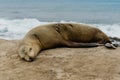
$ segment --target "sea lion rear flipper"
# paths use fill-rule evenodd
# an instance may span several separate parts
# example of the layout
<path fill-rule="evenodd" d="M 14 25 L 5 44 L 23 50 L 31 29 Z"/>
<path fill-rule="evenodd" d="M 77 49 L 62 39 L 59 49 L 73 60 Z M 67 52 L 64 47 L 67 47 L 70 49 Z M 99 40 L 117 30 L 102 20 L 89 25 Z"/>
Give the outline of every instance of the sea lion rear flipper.
<path fill-rule="evenodd" d="M 118 44 L 115 44 L 107 43 L 106 42 L 105 47 L 110 48 L 116 49 L 118 46 Z"/>

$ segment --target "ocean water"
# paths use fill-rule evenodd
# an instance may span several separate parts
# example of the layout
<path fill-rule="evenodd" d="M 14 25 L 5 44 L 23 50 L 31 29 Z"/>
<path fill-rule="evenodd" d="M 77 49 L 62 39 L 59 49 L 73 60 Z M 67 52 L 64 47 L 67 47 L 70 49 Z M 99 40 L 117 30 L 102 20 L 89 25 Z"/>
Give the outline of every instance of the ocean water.
<path fill-rule="evenodd" d="M 109 36 L 115 37 L 119 37 L 120 39 L 120 0 L 0 0 L 0 38 L 11 39 L 21 39 L 28 31 L 34 27 L 39 25 L 51 23 L 56 22 L 63 22 L 61 23 L 67 22 L 82 23 L 94 26 L 99 28 L 103 31 Z"/>
<path fill-rule="evenodd" d="M 57 23 L 55 22 L 49 22 L 45 21 L 47 22 L 42 22 L 36 19 L 29 19 L 25 18 L 27 19 L 16 19 L 10 20 L 12 19 L 8 20 L 10 19 L 0 19 L 0 38 L 9 39 L 22 39 L 27 32 L 31 29 L 39 25 L 47 24 L 52 23 Z M 120 38 L 120 26 L 119 22 L 118 24 L 102 24 L 88 23 L 83 23 L 81 24 L 86 24 L 96 27 L 100 29 L 104 32 L 109 36 L 113 37 L 117 37 Z M 69 22 L 67 21 L 59 21 L 60 23 L 64 23 Z M 71 23 L 81 23 L 79 22 L 69 21 Z"/>

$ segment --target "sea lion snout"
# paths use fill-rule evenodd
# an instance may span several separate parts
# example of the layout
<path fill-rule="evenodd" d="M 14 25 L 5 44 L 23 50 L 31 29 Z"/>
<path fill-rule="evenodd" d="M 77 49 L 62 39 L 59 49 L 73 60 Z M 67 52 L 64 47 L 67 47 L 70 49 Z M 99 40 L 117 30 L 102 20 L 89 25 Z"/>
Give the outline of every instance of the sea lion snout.
<path fill-rule="evenodd" d="M 30 62 L 34 61 L 34 58 L 29 57 L 27 58 L 21 58 L 24 60 Z"/>

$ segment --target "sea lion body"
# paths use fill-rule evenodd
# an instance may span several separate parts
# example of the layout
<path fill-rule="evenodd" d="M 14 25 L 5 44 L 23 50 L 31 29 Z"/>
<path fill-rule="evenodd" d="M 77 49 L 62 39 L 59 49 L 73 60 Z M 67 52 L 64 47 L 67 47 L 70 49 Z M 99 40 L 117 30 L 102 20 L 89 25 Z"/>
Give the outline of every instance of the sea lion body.
<path fill-rule="evenodd" d="M 98 46 L 100 44 L 111 43 L 111 42 L 108 36 L 102 32 L 102 31 L 97 28 L 86 25 L 81 24 L 69 23 L 56 23 L 52 24 L 43 25 L 36 27 L 29 31 L 23 39 L 21 44 L 20 46 L 19 53 L 20 57 L 28 61 L 31 61 L 31 59 L 35 58 L 39 52 L 40 51 L 45 49 L 57 47 L 61 46 L 72 47 L 88 47 L 86 46 L 91 47 Z M 100 43 L 98 44 L 93 44 L 95 43 Z"/>

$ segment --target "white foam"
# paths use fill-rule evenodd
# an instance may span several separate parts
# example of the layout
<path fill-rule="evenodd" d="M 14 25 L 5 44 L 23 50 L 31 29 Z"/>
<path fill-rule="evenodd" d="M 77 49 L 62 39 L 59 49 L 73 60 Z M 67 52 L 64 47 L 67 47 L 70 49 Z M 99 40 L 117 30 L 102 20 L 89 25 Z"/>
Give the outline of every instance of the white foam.
<path fill-rule="evenodd" d="M 12 20 L 4 19 L 0 19 L 0 36 L 1 38 L 10 39 L 18 39 L 23 37 L 25 33 L 26 33 L 32 28 L 40 24 L 46 24 L 44 22 L 40 22 L 36 19 L 18 19 Z"/>
<path fill-rule="evenodd" d="M 55 22 L 42 22 L 36 19 L 12 19 L 14 20 L 6 19 L 0 19 L 0 38 L 9 39 L 19 39 L 23 38 L 24 35 L 31 29 L 36 26 L 50 23 L 57 23 Z M 109 36 L 115 37 L 119 37 L 120 39 L 120 24 L 118 23 L 116 24 L 90 24 L 88 25 L 92 25 L 97 27 L 103 31 Z M 63 21 L 59 21 L 62 23 L 66 23 L 68 21 L 61 20 Z M 77 23 L 79 22 L 69 21 L 73 23 Z"/>
<path fill-rule="evenodd" d="M 114 37 L 119 37 L 120 39 L 120 23 L 116 23 L 118 24 L 93 24 L 91 25 L 95 26 L 100 29 L 104 32 L 109 36 Z"/>

